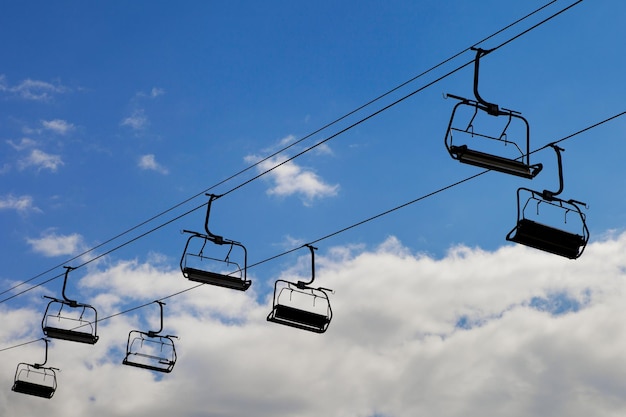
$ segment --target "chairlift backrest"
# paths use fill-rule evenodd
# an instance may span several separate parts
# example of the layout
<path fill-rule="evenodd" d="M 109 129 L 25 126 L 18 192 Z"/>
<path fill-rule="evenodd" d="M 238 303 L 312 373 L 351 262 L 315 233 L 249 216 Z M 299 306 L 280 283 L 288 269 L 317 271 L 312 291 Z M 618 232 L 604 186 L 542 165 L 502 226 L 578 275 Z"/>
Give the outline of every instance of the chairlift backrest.
<path fill-rule="evenodd" d="M 12 391 L 20 393 L 50 399 L 54 394 L 57 387 L 56 368 L 48 367 L 44 367 L 47 362 L 48 344 L 47 339 L 43 339 L 46 345 L 45 358 L 43 364 L 37 364 L 19 363 L 16 369 Z"/>
<path fill-rule="evenodd" d="M 156 335 L 136 330 L 133 330 L 129 333 L 125 357 L 122 364 L 159 372 L 170 373 L 173 369 L 177 359 L 173 336 L 169 335 Z"/>
<path fill-rule="evenodd" d="M 491 51 L 473 48 L 476 52 L 474 75 L 474 100 L 450 94 L 445 96 L 459 100 L 453 109 L 444 140 L 445 145 L 452 158 L 464 163 L 530 179 L 534 178 L 542 169 L 542 164 L 530 164 L 530 128 L 528 122 L 519 112 L 502 108 L 496 104 L 485 101 L 478 92 L 479 59 Z M 490 116 L 504 116 L 503 126 L 485 131 L 476 128 L 475 124 L 480 119 L 479 114 L 486 114 Z M 502 155 L 501 147 L 494 148 L 494 153 L 484 145 L 478 150 L 464 142 L 471 138 L 486 139 L 490 142 L 480 141 L 485 144 L 497 144 L 507 146 L 513 151 L 506 155 Z M 453 139 L 455 135 L 461 138 L 461 143 L 454 143 Z M 514 125 L 515 129 L 512 136 L 511 131 Z"/>
<path fill-rule="evenodd" d="M 180 262 L 180 268 L 184 277 L 192 281 L 233 289 L 244 291 L 250 287 L 251 281 L 247 279 L 247 249 L 240 243 L 211 233 L 208 226 L 210 212 L 212 201 L 219 197 L 208 193 L 210 197 L 207 207 L 205 222 L 205 234 L 187 230 L 182 232 L 191 234 L 186 243 Z M 220 259 L 215 256 L 203 254 L 207 244 L 229 247 L 224 258 Z M 231 261 L 230 257 L 235 247 L 239 248 L 237 261 Z"/>
<path fill-rule="evenodd" d="M 47 337 L 89 344 L 95 344 L 99 338 L 97 334 L 97 325 L 98 321 L 96 309 L 90 305 L 81 303 L 67 298 L 65 291 L 69 272 L 75 268 L 65 267 L 66 269 L 62 293 L 63 300 L 47 296 L 43 297 L 51 300 L 47 305 L 42 322 L 42 328 L 43 332 Z"/>
<path fill-rule="evenodd" d="M 571 259 L 576 259 L 581 256 L 589 240 L 589 232 L 586 222 L 586 218 L 580 207 L 586 204 L 572 199 L 566 200 L 556 197 L 563 191 L 563 178 L 561 154 L 562 149 L 553 144 L 557 157 L 559 176 L 559 189 L 555 191 L 544 190 L 543 192 L 536 191 L 526 188 L 519 188 L 517 194 L 517 224 L 506 236 L 507 240 L 521 244 Z M 553 225 L 555 218 L 551 218 L 544 213 L 549 210 L 555 210 L 563 216 L 559 226 Z M 564 228 L 570 213 L 575 215 L 576 221 L 574 225 Z M 529 206 L 532 201 L 537 205 L 535 211 Z M 527 196 L 524 202 L 523 193 Z M 540 205 L 544 208 L 540 212 Z M 551 222 L 546 222 L 547 218 Z"/>
<path fill-rule="evenodd" d="M 169 373 L 173 370 L 177 357 L 173 338 L 177 336 L 159 334 L 163 329 L 163 302 L 156 300 L 160 308 L 160 327 L 158 331 L 145 331 L 134 330 L 130 331 L 128 338 L 125 358 L 123 360 L 123 364 L 159 372 Z"/>
<path fill-rule="evenodd" d="M 275 283 L 272 309 L 267 318 L 268 321 L 317 333 L 322 333 L 326 331 L 332 319 L 332 311 L 328 294 L 328 289 L 320 287 L 314 288 L 309 285 L 313 283 L 315 278 L 314 257 L 314 248 L 310 245 L 306 245 L 311 250 L 312 258 L 312 277 L 310 281 L 306 282 L 301 281 L 293 282 L 279 279 Z"/>

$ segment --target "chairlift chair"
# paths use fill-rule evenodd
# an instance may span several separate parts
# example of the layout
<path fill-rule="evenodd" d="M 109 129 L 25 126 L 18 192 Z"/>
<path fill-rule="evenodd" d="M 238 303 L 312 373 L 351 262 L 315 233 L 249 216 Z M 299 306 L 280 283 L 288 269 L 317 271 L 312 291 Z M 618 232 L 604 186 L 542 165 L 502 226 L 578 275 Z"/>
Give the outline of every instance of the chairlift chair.
<path fill-rule="evenodd" d="M 251 281 L 247 279 L 247 250 L 241 243 L 218 236 L 209 231 L 208 224 L 212 202 L 220 196 L 207 194 L 210 198 L 207 207 L 205 226 L 206 234 L 186 230 L 182 232 L 191 234 L 186 243 L 180 262 L 180 266 L 183 276 L 191 281 L 244 291 L 250 287 Z M 224 259 L 204 254 L 204 250 L 208 242 L 221 246 L 225 245 L 230 246 Z M 234 247 L 239 248 L 238 252 L 243 259 L 238 262 L 231 261 L 230 256 Z M 239 265 L 243 261 L 243 266 Z"/>
<path fill-rule="evenodd" d="M 48 340 L 44 338 L 46 348 L 45 353 L 45 361 L 41 364 L 37 364 L 19 363 L 16 369 L 12 391 L 19 393 L 50 399 L 54 394 L 57 388 L 57 383 L 56 374 L 57 368 L 50 367 L 46 367 L 48 352 Z"/>
<path fill-rule="evenodd" d="M 145 332 L 137 330 L 133 330 L 129 332 L 125 358 L 123 360 L 123 364 L 159 372 L 170 373 L 173 369 L 177 359 L 175 347 L 173 339 L 177 336 L 169 335 L 158 335 L 163 329 L 163 307 L 164 303 L 160 301 L 154 301 L 160 305 L 161 316 L 160 327 L 159 331 L 151 331 Z"/>
<path fill-rule="evenodd" d="M 43 297 L 51 300 L 48 304 L 42 320 L 42 326 L 43 332 L 47 337 L 89 344 L 95 344 L 99 338 L 97 334 L 97 312 L 95 308 L 90 305 L 76 302 L 78 301 L 68 299 L 65 294 L 67 280 L 69 272 L 76 268 L 65 266 L 66 270 L 64 280 L 62 292 L 63 300 L 47 296 Z"/>
<path fill-rule="evenodd" d="M 534 178 L 542 169 L 542 164 L 531 164 L 529 155 L 530 145 L 530 128 L 527 120 L 518 112 L 500 107 L 496 104 L 485 101 L 479 94 L 478 89 L 479 62 L 481 57 L 487 54 L 491 50 L 472 48 L 476 53 L 474 68 L 474 93 L 476 100 L 469 99 L 451 94 L 445 95 L 460 101 L 454 107 L 447 129 L 444 142 L 447 149 L 452 158 L 464 163 L 517 176 L 530 179 Z M 491 140 L 493 144 L 500 144 L 513 148 L 512 155 L 500 155 L 471 148 L 466 144 L 454 144 L 453 139 L 455 135 L 465 138 L 474 138 Z M 504 127 L 498 127 L 498 131 L 486 133 L 476 130 L 474 125 L 478 115 L 483 113 L 496 117 L 505 116 Z M 518 128 L 515 133 L 522 138 L 509 138 L 509 130 L 513 124 Z M 458 122 L 466 113 L 470 119 L 465 122 Z M 464 110 L 456 113 L 460 109 Z"/>
<path fill-rule="evenodd" d="M 310 286 L 315 278 L 314 252 L 315 248 L 310 245 L 306 245 L 310 249 L 312 257 L 312 276 L 309 282 L 298 281 L 292 282 L 280 279 L 275 282 L 272 312 L 267 317 L 268 321 L 317 333 L 325 333 L 332 319 L 332 311 L 328 294 L 331 290 L 321 287 L 315 288 Z"/>
<path fill-rule="evenodd" d="M 563 191 L 563 179 L 561 153 L 562 149 L 553 144 L 552 145 L 557 155 L 560 188 L 556 192 L 545 190 L 541 192 L 522 187 L 517 190 L 517 224 L 506 236 L 507 240 L 521 244 L 571 259 L 576 259 L 581 256 L 589 240 L 589 232 L 586 222 L 586 217 L 579 206 L 586 206 L 585 203 L 573 199 L 565 200 L 556 196 Z M 547 208 L 553 208 L 564 212 L 564 222 L 567 223 L 567 217 L 568 213 L 574 213 L 578 223 L 577 227 L 578 231 L 567 230 L 561 227 L 557 227 L 538 221 L 541 204 L 547 205 Z M 536 202 L 536 215 L 532 219 L 528 214 L 530 202 Z M 524 203 L 523 194 L 528 197 Z"/>

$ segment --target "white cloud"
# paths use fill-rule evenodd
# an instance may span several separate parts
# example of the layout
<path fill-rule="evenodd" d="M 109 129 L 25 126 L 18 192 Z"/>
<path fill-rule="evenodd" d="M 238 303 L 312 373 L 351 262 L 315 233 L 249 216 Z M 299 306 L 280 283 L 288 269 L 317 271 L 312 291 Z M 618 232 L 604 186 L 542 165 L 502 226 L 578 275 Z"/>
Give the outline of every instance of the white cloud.
<path fill-rule="evenodd" d="M 59 155 L 48 154 L 38 149 L 34 149 L 27 157 L 20 160 L 19 163 L 20 169 L 24 169 L 30 167 L 36 167 L 38 171 L 44 169 L 48 169 L 54 172 L 59 168 L 57 167 L 64 165 L 64 163 Z"/>
<path fill-rule="evenodd" d="M 31 148 L 36 146 L 37 142 L 29 138 L 22 138 L 19 143 L 16 143 L 11 140 L 7 140 L 6 142 L 12 147 L 16 150 L 19 151 Z"/>
<path fill-rule="evenodd" d="M 339 187 L 339 184 L 331 185 L 326 183 L 316 174 L 299 166 L 292 161 L 286 162 L 287 158 L 279 155 L 261 162 L 257 167 L 259 173 L 265 172 L 282 163 L 283 164 L 266 174 L 275 184 L 266 192 L 271 195 L 287 196 L 295 194 L 303 195 L 305 204 L 309 204 L 313 199 L 337 195 Z M 245 156 L 245 161 L 249 163 L 257 163 L 261 158 L 253 155 Z"/>
<path fill-rule="evenodd" d="M 165 94 L 165 90 L 161 88 L 157 87 L 153 87 L 148 93 L 142 92 L 138 92 L 136 95 L 137 98 L 149 98 L 153 99 L 160 96 Z"/>
<path fill-rule="evenodd" d="M 155 98 L 164 94 L 165 94 L 165 90 L 161 88 L 153 87 L 150 92 L 149 96 L 152 98 Z"/>
<path fill-rule="evenodd" d="M 71 131 L 75 129 L 74 125 L 64 120 L 60 119 L 55 119 L 48 121 L 42 121 L 44 128 L 52 131 L 58 134 L 64 135 Z"/>
<path fill-rule="evenodd" d="M 14 86 L 8 85 L 5 75 L 0 76 L 0 91 L 10 93 L 24 99 L 36 101 L 48 101 L 56 94 L 66 93 L 68 89 L 62 85 L 49 83 L 44 81 L 28 79 L 23 80 L 22 82 Z"/>
<path fill-rule="evenodd" d="M 626 234 L 591 244 L 580 259 L 573 261 L 520 246 L 507 246 L 493 252 L 458 246 L 441 259 L 414 254 L 393 237 L 373 250 L 362 251 L 357 247 L 324 249 L 320 244 L 315 285 L 334 288 L 331 298 L 334 315 L 327 333 L 319 335 L 265 321 L 272 300 L 254 292 L 266 287 L 254 276 L 252 289 L 244 293 L 206 285 L 168 299 L 164 314 L 164 334 L 175 334 L 178 360 L 172 373 L 158 377 L 148 371 L 121 365 L 129 330 L 158 328 L 158 310 L 154 304 L 99 323 L 100 341 L 92 347 L 68 342 L 53 342 L 48 365 L 60 367 L 58 393 L 48 402 L 13 393 L 7 388 L 0 390 L 0 414 L 10 416 L 43 413 L 69 416 L 180 415 L 259 416 L 405 416 L 428 415 L 447 417 L 484 415 L 529 416 L 619 416 L 626 407 L 626 335 L 623 331 L 626 259 Z M 126 307 L 129 301 L 138 305 L 193 286 L 178 271 L 135 261 L 121 261 L 100 271 L 89 271 L 78 287 L 97 296 L 91 302 L 102 301 L 102 318 Z M 43 345 L 32 344 L 1 353 L 0 386 L 9 387 L 18 361 L 40 361 Z M 2 347 L 22 342 L 16 331 L 0 328 Z M 18 312 L 28 327 L 37 330 L 39 314 L 31 309 Z M 306 278 L 309 254 L 303 250 L 300 274 Z"/>
<path fill-rule="evenodd" d="M 154 154 L 148 154 L 140 157 L 139 160 L 138 165 L 141 169 L 148 170 L 152 170 L 158 172 L 162 174 L 168 174 L 168 170 L 157 162 Z"/>
<path fill-rule="evenodd" d="M 121 125 L 123 126 L 127 126 L 135 130 L 140 130 L 146 127 L 150 123 L 143 109 L 137 109 L 133 111 L 132 115 L 122 120 Z"/>
<path fill-rule="evenodd" d="M 40 209 L 33 205 L 33 200 L 32 196 L 25 195 L 17 197 L 12 195 L 5 196 L 0 196 L 0 210 L 8 209 L 15 210 L 19 212 L 24 213 L 31 211 L 41 211 Z"/>
<path fill-rule="evenodd" d="M 76 233 L 68 235 L 59 235 L 53 232 L 49 231 L 43 234 L 40 238 L 27 238 L 26 240 L 35 252 L 39 253 L 47 257 L 51 257 L 65 255 L 73 255 L 82 250 L 84 245 L 82 236 Z"/>

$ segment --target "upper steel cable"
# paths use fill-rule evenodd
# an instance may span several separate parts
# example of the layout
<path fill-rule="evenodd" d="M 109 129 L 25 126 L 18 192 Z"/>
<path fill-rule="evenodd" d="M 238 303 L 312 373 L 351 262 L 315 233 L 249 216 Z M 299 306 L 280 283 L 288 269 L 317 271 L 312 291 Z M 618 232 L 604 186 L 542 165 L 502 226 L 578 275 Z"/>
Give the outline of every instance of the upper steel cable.
<path fill-rule="evenodd" d="M 310 242 L 309 245 L 325 240 L 384 216 L 445 191 L 472 180 L 491 171 L 487 169 L 478 173 L 436 190 L 404 203 L 343 228 L 325 235 Z M 531 152 L 534 153 L 558 143 L 564 142 L 581 134 L 605 124 L 626 114 L 626 110 L 614 115 L 579 130 L 560 139 L 551 142 Z M 302 245 L 295 248 L 291 249 L 252 264 L 248 265 L 248 269 L 255 267 L 301 249 Z M 155 301 L 153 301 L 121 311 L 97 320 L 98 323 L 136 310 L 152 304 Z M 163 297 L 157 301 L 162 301 L 190 291 L 206 284 L 198 284 Z M 37 339 L 31 341 L 0 349 L 1 352 L 36 342 L 41 339 Z"/>
<path fill-rule="evenodd" d="M 518 24 L 556 2 L 554 0 L 546 4 L 459 52 L 447 59 L 373 99 L 352 111 L 266 157 L 195 195 L 172 207 L 90 249 L 83 252 L 64 262 L 14 286 L 1 292 L 0 295 L 13 290 L 59 267 L 69 263 L 117 239 L 173 210 L 214 188 L 234 178 L 285 151 L 318 133 L 330 127 L 436 69 L 466 52 L 483 42 Z M 453 74 L 475 61 L 471 60 L 429 83 L 417 89 L 374 112 L 332 135 L 298 153 L 282 162 L 225 192 L 221 196 L 228 194 L 254 181 L 287 163 L 346 132 L 420 92 Z M 79 268 L 113 252 L 203 207 L 206 203 L 202 204 L 148 231 L 105 252 L 78 266 Z M 492 52 L 504 46 L 550 20 L 583 1 L 578 0 L 527 29 L 489 50 Z M 60 274 L 4 299 L 0 300 L 0 304 L 62 276 L 64 274 Z"/>

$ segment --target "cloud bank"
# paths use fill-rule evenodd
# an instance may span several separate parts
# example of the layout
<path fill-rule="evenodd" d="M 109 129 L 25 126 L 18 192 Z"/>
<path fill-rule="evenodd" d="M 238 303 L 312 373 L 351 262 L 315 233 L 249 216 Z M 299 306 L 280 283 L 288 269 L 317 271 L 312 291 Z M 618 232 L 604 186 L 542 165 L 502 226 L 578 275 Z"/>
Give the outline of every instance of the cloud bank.
<path fill-rule="evenodd" d="M 317 255 L 316 285 L 332 288 L 333 321 L 325 334 L 320 335 L 266 322 L 271 304 L 270 284 L 248 271 L 255 284 L 245 293 L 205 285 L 166 300 L 164 333 L 177 335 L 178 362 L 171 374 L 161 375 L 121 365 L 128 333 L 132 328 L 158 328 L 158 309 L 147 307 L 100 322 L 101 339 L 94 347 L 56 340 L 51 347 L 49 364 L 61 368 L 58 391 L 50 402 L 9 391 L 17 361 L 40 361 L 43 347 L 36 343 L 2 352 L 0 414 L 9 416 L 46 414 L 73 416 L 142 416 L 165 415 L 196 416 L 404 416 L 431 415 L 443 417 L 484 415 L 529 416 L 619 416 L 626 408 L 626 337 L 623 330 L 626 233 L 590 244 L 582 258 L 572 261 L 521 246 L 505 246 L 493 252 L 458 245 L 441 259 L 413 253 L 393 236 L 370 251 L 355 247 L 320 248 Z M 86 273 L 79 284 L 84 296 L 99 309 L 101 317 L 192 287 L 174 267 L 124 260 Z M 28 336 L 36 337 L 41 305 L 10 310 L 0 304 L 3 317 L 11 318 L 0 332 L 2 346 L 16 344 Z M 287 280 L 308 279 L 308 254 L 281 276 Z M 14 318 L 31 321 L 33 331 L 27 335 L 15 329 Z"/>

